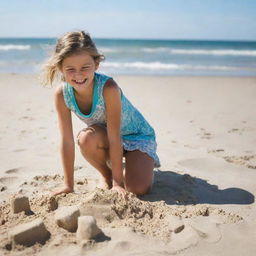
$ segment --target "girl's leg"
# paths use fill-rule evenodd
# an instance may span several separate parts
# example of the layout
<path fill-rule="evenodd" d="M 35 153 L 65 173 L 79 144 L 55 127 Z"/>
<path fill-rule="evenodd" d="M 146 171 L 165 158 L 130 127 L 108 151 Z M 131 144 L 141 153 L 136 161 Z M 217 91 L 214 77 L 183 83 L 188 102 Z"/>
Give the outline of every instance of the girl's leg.
<path fill-rule="evenodd" d="M 106 129 L 103 126 L 94 125 L 81 131 L 78 136 L 78 143 L 82 154 L 87 161 L 100 172 L 102 176 L 105 183 L 107 184 L 108 188 L 112 188 L 112 175 L 110 167 L 107 165 L 107 161 L 109 161 L 109 146 Z M 134 151 L 128 151 L 125 155 L 126 160 L 125 169 L 125 186 L 127 190 L 138 195 L 142 195 L 150 191 L 153 175 L 153 159 L 146 154 L 138 150 Z"/>
<path fill-rule="evenodd" d="M 125 186 L 127 190 L 136 194 L 137 195 L 142 195 L 147 193 L 150 191 L 152 184 L 153 174 L 154 162 L 152 158 L 150 157 L 145 153 L 138 150 L 133 150 L 135 151 L 128 151 L 125 155 L 126 160 L 125 177 Z"/>
<path fill-rule="evenodd" d="M 100 187 L 103 188 L 105 187 L 110 188 L 112 187 L 112 177 L 111 170 L 106 163 L 109 159 L 109 146 L 106 129 L 103 127 L 98 125 L 94 125 L 81 131 L 78 135 L 78 145 L 80 146 L 80 150 L 85 159 L 94 167 L 99 171 L 103 178 L 103 184 L 100 184 Z"/>

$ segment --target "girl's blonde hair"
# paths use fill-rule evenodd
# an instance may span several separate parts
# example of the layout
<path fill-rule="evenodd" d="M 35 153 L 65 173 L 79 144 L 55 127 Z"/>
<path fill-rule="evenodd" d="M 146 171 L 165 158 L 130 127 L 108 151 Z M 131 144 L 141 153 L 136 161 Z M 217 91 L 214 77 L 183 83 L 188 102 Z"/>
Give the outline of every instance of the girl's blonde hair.
<path fill-rule="evenodd" d="M 98 64 L 105 59 L 104 55 L 100 54 L 97 49 L 94 43 L 89 34 L 83 31 L 78 31 L 76 32 L 68 32 L 58 39 L 54 52 L 50 58 L 46 63 L 44 67 L 44 73 L 43 84 L 45 85 L 52 84 L 59 74 L 59 70 L 61 69 L 62 63 L 64 59 L 74 54 L 82 52 L 87 52 L 94 60 L 96 64 Z"/>

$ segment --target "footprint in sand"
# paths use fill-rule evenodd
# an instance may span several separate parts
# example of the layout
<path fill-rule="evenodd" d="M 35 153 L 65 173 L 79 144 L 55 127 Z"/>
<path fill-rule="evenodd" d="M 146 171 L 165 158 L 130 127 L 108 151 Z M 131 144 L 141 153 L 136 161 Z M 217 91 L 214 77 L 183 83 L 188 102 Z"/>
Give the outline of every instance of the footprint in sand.
<path fill-rule="evenodd" d="M 240 130 L 238 128 L 234 128 L 230 130 L 229 129 L 228 133 L 237 132 Z"/>
<path fill-rule="evenodd" d="M 30 117 L 26 116 L 23 116 L 19 118 L 19 120 L 24 119 L 28 119 Z"/>
<path fill-rule="evenodd" d="M 228 133 L 239 133 L 237 134 L 241 135 L 245 132 L 255 132 L 256 130 L 256 128 L 254 127 L 244 127 L 242 128 L 233 128 L 229 130 L 228 129 Z"/>
<path fill-rule="evenodd" d="M 225 156 L 225 150 L 223 149 L 210 149 L 209 148 L 208 153 L 213 154 L 218 157 L 221 157 L 226 161 L 230 163 L 231 163 L 244 166 L 251 169 L 256 169 L 256 155 L 251 151 L 244 152 L 248 153 L 250 153 L 245 155 L 239 156 Z"/>
<path fill-rule="evenodd" d="M 198 216 L 190 219 L 185 219 L 185 224 L 189 225 L 193 229 L 196 231 L 199 237 L 210 243 L 214 243 L 218 242 L 221 238 L 222 237 L 218 226 L 220 224 L 213 221 L 209 218 L 206 218 L 202 216 Z"/>
<path fill-rule="evenodd" d="M 217 156 L 222 156 L 222 154 L 226 151 L 224 149 L 220 148 L 216 149 L 208 149 L 208 151 L 206 151 L 210 154 L 213 154 Z"/>
<path fill-rule="evenodd" d="M 20 120 L 36 120 L 34 119 L 36 118 L 27 116 L 23 116 L 18 119 Z"/>
<path fill-rule="evenodd" d="M 22 152 L 27 150 L 25 149 L 17 149 L 13 150 L 13 152 Z"/>
<path fill-rule="evenodd" d="M 13 183 L 14 182 L 18 180 L 18 178 L 16 177 L 1 177 L 0 180 L 1 183 L 5 185 L 12 185 Z"/>
<path fill-rule="evenodd" d="M 252 169 L 256 169 L 256 155 L 245 155 L 241 156 L 224 156 L 223 158 L 228 162 L 235 164 L 242 165 L 248 168 Z"/>
<path fill-rule="evenodd" d="M 230 133 L 238 133 L 239 135 L 243 135 L 242 134 L 244 131 L 244 129 L 232 128 L 232 129 L 227 132 Z"/>
<path fill-rule="evenodd" d="M 0 184 L 0 192 L 4 192 L 3 191 L 7 190 L 7 187 L 2 184 Z"/>
<path fill-rule="evenodd" d="M 200 128 L 200 133 L 196 134 L 199 136 L 200 136 L 201 139 L 212 139 L 213 135 L 209 132 L 204 129 L 205 128 Z"/>
<path fill-rule="evenodd" d="M 6 170 L 5 173 L 8 174 L 15 174 L 19 172 L 19 168 L 14 168 L 12 169 Z"/>
<path fill-rule="evenodd" d="M 204 132 L 202 136 L 201 134 L 201 138 L 204 139 L 211 139 L 212 138 L 212 134 L 209 132 Z"/>
<path fill-rule="evenodd" d="M 1 177 L 0 180 L 0 185 L 1 191 L 7 190 L 8 189 L 17 188 L 18 183 L 20 182 L 18 178 L 19 177 L 12 176 L 14 177 Z"/>

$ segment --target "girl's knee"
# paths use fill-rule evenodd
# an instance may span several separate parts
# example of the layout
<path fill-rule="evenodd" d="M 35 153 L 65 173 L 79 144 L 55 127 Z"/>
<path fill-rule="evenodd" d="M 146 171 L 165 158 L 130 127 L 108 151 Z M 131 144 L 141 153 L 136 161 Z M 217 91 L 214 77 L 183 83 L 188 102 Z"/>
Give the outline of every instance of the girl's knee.
<path fill-rule="evenodd" d="M 96 125 L 94 125 L 92 126 L 82 130 L 77 136 L 78 144 L 83 152 L 91 152 L 96 150 L 99 148 L 106 148 L 108 147 L 108 143 L 106 131 L 101 127 Z"/>
<path fill-rule="evenodd" d="M 95 132 L 91 129 L 87 128 L 83 130 L 79 133 L 79 134 L 77 138 L 78 146 L 79 144 L 80 148 L 84 150 L 96 148 Z"/>
<path fill-rule="evenodd" d="M 133 193 L 138 196 L 141 196 L 146 194 L 150 192 L 151 188 L 151 185 L 143 185 L 139 184 L 141 185 L 134 185 L 126 187 L 126 188 L 129 192 Z"/>

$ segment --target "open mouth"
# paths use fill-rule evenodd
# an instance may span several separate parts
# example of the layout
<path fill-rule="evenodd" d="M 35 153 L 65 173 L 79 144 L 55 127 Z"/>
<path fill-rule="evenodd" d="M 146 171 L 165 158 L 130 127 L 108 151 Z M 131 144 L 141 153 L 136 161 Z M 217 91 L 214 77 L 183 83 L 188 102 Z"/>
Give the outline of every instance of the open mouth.
<path fill-rule="evenodd" d="M 85 84 L 84 83 L 88 80 L 86 79 L 82 80 L 72 80 L 73 82 L 79 85 Z"/>

